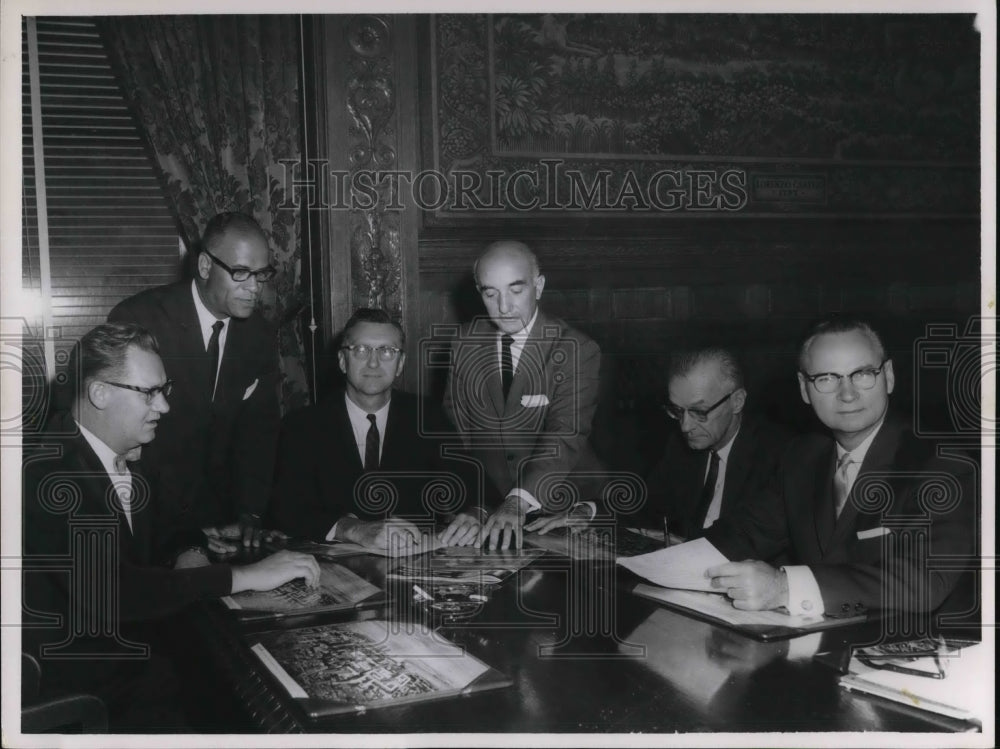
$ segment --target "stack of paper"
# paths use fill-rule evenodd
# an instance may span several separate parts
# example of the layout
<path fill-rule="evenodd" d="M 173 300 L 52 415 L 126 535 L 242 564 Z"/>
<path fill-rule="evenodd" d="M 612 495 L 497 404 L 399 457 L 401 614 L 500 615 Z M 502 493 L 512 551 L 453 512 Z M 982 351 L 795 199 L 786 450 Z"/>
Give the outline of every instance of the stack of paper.
<path fill-rule="evenodd" d="M 729 560 L 708 541 L 702 538 L 696 540 L 650 553 L 632 557 L 620 557 L 616 560 L 619 565 L 652 582 L 663 587 L 712 592 L 719 592 L 717 588 L 712 587 L 706 571 Z"/>

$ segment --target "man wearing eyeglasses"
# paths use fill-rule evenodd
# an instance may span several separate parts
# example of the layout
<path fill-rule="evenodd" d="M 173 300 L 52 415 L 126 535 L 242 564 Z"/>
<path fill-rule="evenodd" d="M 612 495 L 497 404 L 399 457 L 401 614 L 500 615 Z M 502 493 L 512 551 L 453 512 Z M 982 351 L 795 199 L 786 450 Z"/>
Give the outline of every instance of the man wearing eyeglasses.
<path fill-rule="evenodd" d="M 954 590 L 961 573 L 929 564 L 928 557 L 968 558 L 976 547 L 973 525 L 977 503 L 971 463 L 935 455 L 934 447 L 915 437 L 909 423 L 889 412 L 889 397 L 895 386 L 895 371 L 878 334 L 865 322 L 833 319 L 814 326 L 801 347 L 798 378 L 801 396 L 830 432 L 830 436 L 809 435 L 796 440 L 783 455 L 772 487 L 747 501 L 737 515 L 724 518 L 707 530 L 704 536 L 731 561 L 707 570 L 713 586 L 726 594 L 737 608 L 755 610 L 785 607 L 791 614 L 847 616 L 875 610 L 932 611 L 942 605 Z M 917 541 L 898 538 L 902 516 L 928 524 L 925 549 Z M 779 569 L 761 561 L 785 552 L 792 562 Z"/>
<path fill-rule="evenodd" d="M 358 309 L 345 325 L 337 355 L 339 367 L 345 378 L 344 389 L 319 404 L 287 414 L 282 424 L 270 511 L 274 527 L 294 537 L 322 542 L 349 541 L 389 553 L 410 553 L 439 545 L 470 545 L 478 539 L 482 517 L 479 510 L 478 482 L 463 460 L 449 459 L 443 450 L 448 443 L 440 436 L 451 430 L 438 405 L 393 387 L 405 364 L 405 336 L 402 327 L 381 309 Z M 439 521 L 445 526 L 435 538 L 435 525 Z"/>
<path fill-rule="evenodd" d="M 268 590 L 298 577 L 315 586 L 320 573 L 312 556 L 284 551 L 250 565 L 210 564 L 200 531 L 165 538 L 157 532 L 161 508 L 153 487 L 147 482 L 142 458 L 171 409 L 167 398 L 172 392 L 153 335 L 133 324 L 104 324 L 87 333 L 73 350 L 68 371 L 75 396 L 69 413 L 55 415 L 45 432 L 24 445 L 24 587 L 23 650 L 40 660 L 45 696 L 84 691 L 98 694 L 108 705 L 112 729 L 146 732 L 178 729 L 185 719 L 176 710 L 181 690 L 164 655 L 166 640 L 164 619 L 194 602 L 247 590 Z"/>
<path fill-rule="evenodd" d="M 273 474 L 273 459 L 280 417 L 278 402 L 278 357 L 275 331 L 256 308 L 264 285 L 274 277 L 264 232 L 253 218 L 239 213 L 221 213 L 209 222 L 202 237 L 195 278 L 147 290 L 120 303 L 109 315 L 109 322 L 136 322 L 157 336 L 165 368 L 173 383 L 170 414 L 165 414 L 159 426 L 159 438 L 149 448 L 147 458 L 158 495 L 169 512 L 164 521 L 172 527 L 195 527 L 203 529 L 214 552 L 236 552 L 238 544 L 258 546 L 260 542 L 261 526 Z"/>
<path fill-rule="evenodd" d="M 763 488 L 775 470 L 779 456 L 789 437 L 784 431 L 762 419 L 747 415 L 745 409 L 747 398 L 742 370 L 734 354 L 724 348 L 707 348 L 701 350 L 679 353 L 672 358 L 668 374 L 668 402 L 665 413 L 677 424 L 678 430 L 670 435 L 663 456 L 647 478 L 648 496 L 646 513 L 656 528 L 664 517 L 672 532 L 689 539 L 698 537 L 720 517 L 733 513 L 745 499 Z"/>

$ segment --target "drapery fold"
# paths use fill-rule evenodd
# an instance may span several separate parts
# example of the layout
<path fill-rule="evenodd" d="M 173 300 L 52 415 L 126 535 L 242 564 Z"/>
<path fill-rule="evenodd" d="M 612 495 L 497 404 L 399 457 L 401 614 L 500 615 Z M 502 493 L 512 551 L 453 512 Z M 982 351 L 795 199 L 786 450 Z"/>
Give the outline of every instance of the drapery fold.
<path fill-rule="evenodd" d="M 301 290 L 301 217 L 299 209 L 284 205 L 283 162 L 300 160 L 300 132 L 299 29 L 297 16 L 159 16 L 105 17 L 100 24 L 143 132 L 165 177 L 167 196 L 179 221 L 185 244 L 193 252 L 208 220 L 221 211 L 238 211 L 253 215 L 268 235 L 272 261 L 279 273 L 263 292 L 263 312 L 278 328 L 282 375 L 282 406 L 286 412 L 309 401 L 302 336 L 297 317 L 307 297 Z"/>

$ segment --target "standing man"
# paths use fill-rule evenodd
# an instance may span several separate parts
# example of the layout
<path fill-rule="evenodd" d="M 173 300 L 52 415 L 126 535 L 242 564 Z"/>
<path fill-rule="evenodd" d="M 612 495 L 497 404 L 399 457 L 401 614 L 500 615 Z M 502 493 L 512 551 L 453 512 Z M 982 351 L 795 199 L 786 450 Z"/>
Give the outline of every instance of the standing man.
<path fill-rule="evenodd" d="M 469 545 L 478 539 L 481 519 L 476 481 L 462 460 L 446 458 L 441 448 L 447 443 L 438 436 L 450 429 L 438 406 L 392 387 L 405 366 L 405 336 L 402 327 L 381 309 L 358 309 L 345 326 L 338 355 L 339 366 L 345 377 L 344 391 L 318 405 L 292 412 L 283 420 L 270 513 L 274 527 L 293 536 L 320 541 L 344 540 L 388 551 L 410 552 L 419 549 L 426 540 L 413 520 L 439 516 L 449 521 L 439 538 L 444 545 Z M 436 507 L 435 492 L 445 499 Z"/>
<path fill-rule="evenodd" d="M 222 213 L 211 219 L 202 238 L 195 279 L 146 290 L 120 303 L 108 316 L 111 322 L 135 322 L 156 335 L 167 372 L 174 383 L 171 412 L 161 419 L 159 437 L 146 456 L 154 473 L 152 480 L 170 516 L 171 526 L 203 528 L 215 551 L 236 550 L 226 539 L 241 540 L 244 545 L 259 545 L 261 524 L 273 476 L 273 458 L 280 417 L 278 402 L 278 357 L 275 331 L 256 308 L 264 284 L 273 278 L 276 270 L 269 265 L 267 237 L 253 218 L 239 213 Z"/>
<path fill-rule="evenodd" d="M 802 436 L 784 453 L 772 488 L 750 499 L 737 515 L 724 518 L 705 531 L 705 537 L 732 561 L 707 570 L 713 585 L 726 593 L 736 608 L 756 610 L 784 607 L 792 614 L 844 616 L 882 609 L 928 612 L 940 607 L 955 589 L 961 573 L 928 564 L 930 557 L 972 558 L 977 548 L 974 520 L 978 509 L 974 473 L 969 463 L 935 456 L 933 446 L 916 438 L 909 424 L 889 412 L 889 397 L 895 386 L 894 368 L 877 333 L 865 322 L 835 319 L 815 326 L 801 346 L 798 377 L 801 395 L 831 434 Z M 906 524 L 892 524 L 895 518 L 919 519 L 928 524 L 924 544 L 896 536 Z M 792 563 L 777 569 L 764 561 L 785 552 Z"/>
<path fill-rule="evenodd" d="M 508 548 L 513 536 L 519 548 L 525 515 L 540 509 L 559 510 L 558 485 L 575 472 L 595 474 L 601 468 L 588 442 L 599 386 L 600 350 L 596 343 L 561 320 L 547 315 L 537 307 L 546 283 L 533 252 L 522 242 L 501 241 L 491 244 L 473 266 L 474 278 L 488 315 L 463 328 L 452 349 L 451 367 L 444 396 L 444 410 L 458 429 L 468 450 L 486 470 L 488 487 L 501 503 L 482 528 L 481 539 L 489 538 L 491 548 L 497 548 L 502 533 L 502 548 Z"/>
<path fill-rule="evenodd" d="M 160 507 L 155 491 L 145 480 L 141 459 L 128 463 L 150 444 L 168 412 L 173 383 L 167 379 L 153 336 L 132 324 L 104 324 L 87 333 L 75 347 L 70 363 L 74 397 L 70 413 L 56 415 L 24 459 L 24 611 L 50 621 L 23 621 L 23 649 L 40 660 L 45 697 L 82 691 L 98 694 L 108 705 L 112 729 L 148 731 L 181 728 L 175 708 L 180 694 L 170 664 L 159 655 L 156 622 L 195 601 L 248 590 L 268 590 L 298 577 L 315 586 L 320 568 L 310 555 L 282 552 L 242 568 L 210 563 L 202 546 L 163 546 L 157 542 Z M 153 640 L 152 656 L 136 657 L 138 647 Z"/>

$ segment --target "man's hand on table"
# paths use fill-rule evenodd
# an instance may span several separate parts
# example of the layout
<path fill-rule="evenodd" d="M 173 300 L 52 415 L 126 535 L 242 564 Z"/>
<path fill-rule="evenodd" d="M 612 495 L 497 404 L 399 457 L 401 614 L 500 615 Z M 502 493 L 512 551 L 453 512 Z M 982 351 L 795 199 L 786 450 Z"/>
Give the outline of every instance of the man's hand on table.
<path fill-rule="evenodd" d="M 708 569 L 705 574 L 712 579 L 711 585 L 725 594 L 732 602 L 735 608 L 745 610 L 768 610 L 788 605 L 788 587 L 787 578 L 784 572 L 760 561 L 747 560 L 739 562 L 728 562 Z"/>
<path fill-rule="evenodd" d="M 491 550 L 501 549 L 505 550 L 509 548 L 511 540 L 515 540 L 515 548 L 520 549 L 522 545 L 522 530 L 526 513 L 530 508 L 529 502 L 519 497 L 508 496 L 486 522 L 481 529 L 479 536 L 480 543 L 489 541 L 487 548 Z"/>

